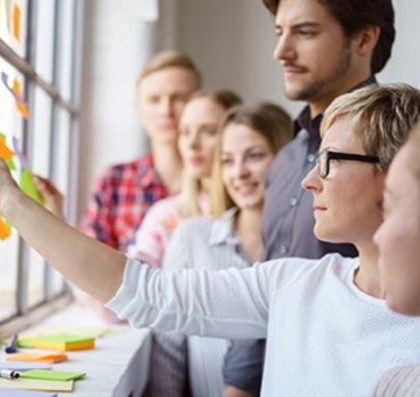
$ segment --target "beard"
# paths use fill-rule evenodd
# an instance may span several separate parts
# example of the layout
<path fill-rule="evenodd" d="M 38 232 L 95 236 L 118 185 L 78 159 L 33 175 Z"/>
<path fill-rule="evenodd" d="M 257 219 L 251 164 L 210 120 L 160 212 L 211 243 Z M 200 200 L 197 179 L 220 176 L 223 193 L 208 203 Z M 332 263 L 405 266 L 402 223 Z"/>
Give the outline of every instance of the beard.
<path fill-rule="evenodd" d="M 339 58 L 340 61 L 331 75 L 320 80 L 311 82 L 304 87 L 302 87 L 299 91 L 291 93 L 286 93 L 287 98 L 293 100 L 312 101 L 320 99 L 327 95 L 343 78 L 347 76 L 352 64 L 352 56 L 349 44 L 343 47 L 342 52 Z"/>

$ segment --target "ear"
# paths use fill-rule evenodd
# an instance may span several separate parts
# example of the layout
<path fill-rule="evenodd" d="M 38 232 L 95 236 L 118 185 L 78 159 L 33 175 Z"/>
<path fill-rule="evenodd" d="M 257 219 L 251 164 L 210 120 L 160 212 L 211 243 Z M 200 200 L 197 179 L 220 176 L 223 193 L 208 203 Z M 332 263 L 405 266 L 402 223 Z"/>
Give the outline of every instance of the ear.
<path fill-rule="evenodd" d="M 381 30 L 379 26 L 375 25 L 371 25 L 363 29 L 358 35 L 356 40 L 357 44 L 357 53 L 361 56 L 365 56 L 372 53 L 376 45 L 380 35 Z"/>

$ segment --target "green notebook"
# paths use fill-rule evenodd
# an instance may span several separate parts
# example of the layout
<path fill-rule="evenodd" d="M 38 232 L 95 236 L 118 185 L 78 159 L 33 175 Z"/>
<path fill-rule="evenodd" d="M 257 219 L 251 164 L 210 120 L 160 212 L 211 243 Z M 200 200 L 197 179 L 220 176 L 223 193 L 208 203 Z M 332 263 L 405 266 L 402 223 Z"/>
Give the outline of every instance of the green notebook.
<path fill-rule="evenodd" d="M 20 376 L 22 378 L 30 379 L 47 380 L 62 381 L 77 380 L 82 378 L 87 374 L 83 372 L 66 372 L 62 371 L 50 370 L 35 369 L 24 372 L 20 372 Z"/>

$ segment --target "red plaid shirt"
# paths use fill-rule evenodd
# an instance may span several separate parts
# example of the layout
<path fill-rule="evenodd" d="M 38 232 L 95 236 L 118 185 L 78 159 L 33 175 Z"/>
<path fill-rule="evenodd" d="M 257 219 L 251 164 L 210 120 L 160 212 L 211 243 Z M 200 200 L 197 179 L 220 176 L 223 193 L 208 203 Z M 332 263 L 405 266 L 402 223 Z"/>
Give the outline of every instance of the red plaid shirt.
<path fill-rule="evenodd" d="M 103 176 L 98 179 L 94 192 L 94 196 L 85 212 L 79 228 L 84 233 L 112 247 L 124 252 L 129 244 L 134 240 L 135 234 L 141 223 L 148 209 L 157 201 L 167 196 L 168 192 L 154 169 L 152 155 L 148 154 L 130 163 L 120 164 L 108 168 Z"/>

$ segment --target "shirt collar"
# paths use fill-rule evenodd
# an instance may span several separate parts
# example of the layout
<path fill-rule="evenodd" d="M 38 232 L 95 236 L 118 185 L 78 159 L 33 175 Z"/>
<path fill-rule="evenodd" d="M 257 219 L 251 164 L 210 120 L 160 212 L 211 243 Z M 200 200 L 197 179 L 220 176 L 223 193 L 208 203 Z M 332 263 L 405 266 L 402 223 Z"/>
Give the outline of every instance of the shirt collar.
<path fill-rule="evenodd" d="M 238 244 L 238 240 L 233 231 L 233 225 L 235 217 L 238 211 L 237 207 L 233 207 L 225 212 L 221 219 L 215 219 L 212 223 L 209 239 L 209 245 L 229 244 L 236 245 Z"/>
<path fill-rule="evenodd" d="M 294 137 L 303 129 L 307 131 L 310 136 L 319 136 L 319 132 L 320 126 L 323 116 L 323 112 L 311 119 L 311 116 L 309 106 L 306 106 L 297 117 L 294 122 Z M 354 90 L 368 85 L 377 83 L 376 77 L 372 74 L 368 79 L 364 81 L 352 88 L 349 92 Z"/>

